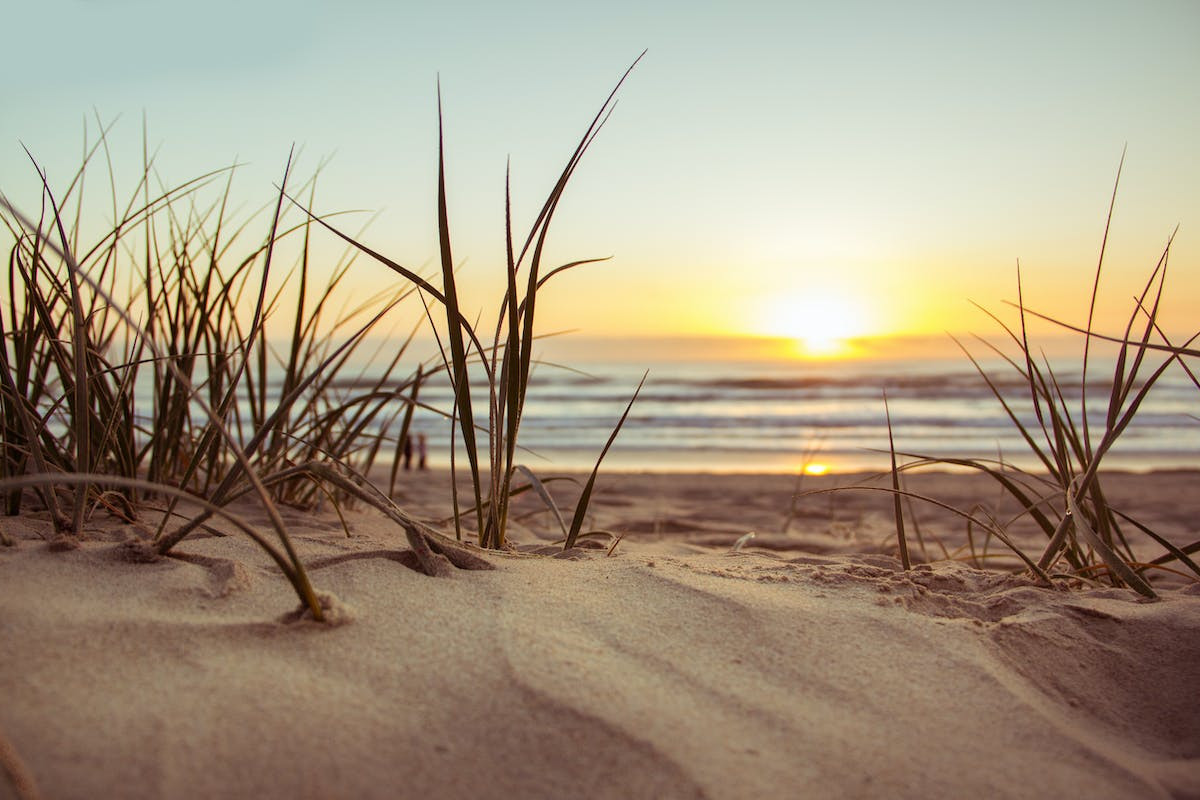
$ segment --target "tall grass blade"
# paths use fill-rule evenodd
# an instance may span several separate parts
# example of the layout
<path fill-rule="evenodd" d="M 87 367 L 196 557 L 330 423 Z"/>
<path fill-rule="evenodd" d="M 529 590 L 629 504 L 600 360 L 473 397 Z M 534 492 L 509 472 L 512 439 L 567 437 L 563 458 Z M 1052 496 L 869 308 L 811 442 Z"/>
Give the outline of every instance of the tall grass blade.
<path fill-rule="evenodd" d="M 0 479 L 0 491 L 58 484 L 90 485 L 101 483 L 145 490 L 169 495 L 193 504 L 207 512 L 210 516 L 216 516 L 229 522 L 264 550 L 292 585 L 301 603 L 307 606 L 311 598 L 311 586 L 307 586 L 307 577 L 297 568 L 297 562 L 280 550 L 259 532 L 256 527 L 225 507 L 218 505 L 173 486 L 152 483 L 142 479 L 96 473 L 71 473 L 47 475 L 32 474 Z M 321 622 L 319 615 L 314 612 L 314 617 Z"/>
<path fill-rule="evenodd" d="M 1073 494 L 1067 493 L 1067 512 L 1077 529 L 1083 536 L 1090 546 L 1094 548 L 1111 572 L 1137 592 L 1151 599 L 1157 599 L 1158 596 L 1150 586 L 1131 568 L 1098 536 L 1079 509 Z"/>
<path fill-rule="evenodd" d="M 1200 567 L 1189 556 L 1189 547 L 1179 547 L 1162 537 L 1146 526 L 1123 512 L 1113 510 L 1116 514 L 1167 550 L 1167 554 L 1151 561 L 1150 564 L 1159 565 L 1174 560 L 1178 561 L 1200 577 Z"/>
<path fill-rule="evenodd" d="M 892 425 L 886 391 L 883 395 L 888 432 L 891 463 L 891 475 L 893 488 L 894 516 L 897 534 L 897 540 L 903 569 L 907 571 L 911 569 L 911 565 L 905 533 L 903 509 L 901 504 L 902 490 L 900 483 L 900 474 L 897 464 Z"/>
<path fill-rule="evenodd" d="M 514 468 L 523 474 L 528 480 L 530 485 L 548 509 L 553 515 L 565 537 L 569 536 L 568 528 L 557 504 L 542 481 L 527 467 L 523 465 L 518 465 Z"/>
<path fill-rule="evenodd" d="M 606 442 L 586 483 L 577 503 L 571 527 L 564 544 L 564 551 L 573 547 L 582 530 L 582 526 L 585 518 L 601 463 L 617 437 L 641 391 L 649 374 L 648 370 L 643 376 L 624 411 Z"/>
<path fill-rule="evenodd" d="M 72 355 L 71 385 L 66 388 L 73 400 L 73 412 L 71 416 L 75 426 L 73 436 L 76 450 L 74 462 L 76 471 L 89 472 L 91 468 L 91 418 L 88 391 L 88 357 L 89 329 L 86 322 L 77 278 L 72 270 L 68 270 L 69 299 L 72 325 L 71 337 Z M 25 150 L 41 178 L 44 194 L 50 203 L 54 226 L 57 230 L 63 253 L 73 252 L 63 225 L 62 214 L 50 188 L 46 173 L 33 159 L 32 154 Z M 76 494 L 70 526 L 70 532 L 77 537 L 81 534 L 90 486 L 86 483 L 79 483 L 76 488 Z"/>
<path fill-rule="evenodd" d="M 1081 394 L 1081 413 L 1084 445 L 1088 459 L 1092 454 L 1089 425 L 1085 422 L 1088 418 L 1087 408 L 1088 408 L 1086 387 L 1090 360 L 1090 352 L 1094 315 L 1098 294 L 1103 264 L 1122 170 L 1127 151 L 1127 144 L 1123 149 L 1115 178 L 1098 259 L 1093 282 L 1085 328 L 1087 332 L 1084 341 L 1081 382 L 1084 389 Z"/>
<path fill-rule="evenodd" d="M 452 380 L 455 390 L 459 430 L 462 437 L 472 480 L 477 524 L 483 546 L 488 546 L 482 508 L 483 502 L 473 408 L 470 387 L 468 352 L 464 344 L 463 330 L 466 323 L 460 312 L 451 247 L 445 180 L 443 117 L 440 84 L 438 90 L 438 172 L 437 205 L 439 244 L 448 338 L 451 354 Z M 484 359 L 484 353 L 480 350 L 480 358 Z"/>

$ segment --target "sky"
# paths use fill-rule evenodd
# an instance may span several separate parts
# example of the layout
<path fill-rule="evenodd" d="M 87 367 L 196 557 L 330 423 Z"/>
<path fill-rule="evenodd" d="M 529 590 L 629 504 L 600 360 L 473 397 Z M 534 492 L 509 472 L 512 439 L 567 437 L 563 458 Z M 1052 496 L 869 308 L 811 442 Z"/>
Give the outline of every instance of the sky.
<path fill-rule="evenodd" d="M 572 181 L 551 232 L 550 262 L 611 256 L 611 260 L 567 273 L 549 286 L 538 311 L 540 330 L 578 329 L 584 338 L 780 336 L 798 338 L 797 355 L 837 352 L 842 338 L 930 337 L 994 328 L 974 302 L 1001 312 L 1015 297 L 1018 258 L 1028 306 L 1070 321 L 1083 322 L 1118 164 L 1127 149 L 1107 252 L 1099 315 L 1102 328 L 1116 333 L 1176 226 L 1164 319 L 1171 331 L 1189 335 L 1200 327 L 1200 76 L 1200 7 L 1196 2 L 631 2 L 393 3 L 377 0 L 181 3 L 158 0 L 43 0 L 7 10 L 0 94 L 0 189 L 17 206 L 37 211 L 38 183 L 22 144 L 47 171 L 52 185 L 64 185 L 79 164 L 85 128 L 108 122 L 118 179 L 134 181 L 140 173 L 143 117 L 161 178 L 172 184 L 238 161 L 234 192 L 247 212 L 271 201 L 293 143 L 300 153 L 294 173 L 305 177 L 321 166 L 315 211 L 363 210 L 338 220 L 354 234 L 376 212 L 361 239 L 400 263 L 431 271 L 436 262 L 437 85 L 442 89 L 450 221 L 467 304 L 493 312 L 503 283 L 504 168 L 511 163 L 515 221 L 527 228 L 584 130 L 628 65 L 647 51 L 621 90 L 615 111 Z M 373 291 L 397 279 L 387 269 L 363 262 L 352 273 L 355 291 Z M 339 249 L 331 239 L 320 244 L 331 260 Z"/>

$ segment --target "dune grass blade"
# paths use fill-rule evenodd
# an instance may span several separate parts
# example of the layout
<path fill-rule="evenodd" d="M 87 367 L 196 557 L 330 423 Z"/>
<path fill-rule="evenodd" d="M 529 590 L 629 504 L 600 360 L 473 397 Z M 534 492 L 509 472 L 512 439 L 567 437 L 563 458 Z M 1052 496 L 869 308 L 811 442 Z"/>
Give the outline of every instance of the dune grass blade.
<path fill-rule="evenodd" d="M 888 432 L 891 463 L 891 474 L 893 489 L 894 514 L 897 536 L 897 541 L 903 568 L 905 571 L 912 569 L 905 534 L 904 517 L 901 501 L 902 493 L 900 482 L 900 472 L 897 466 L 897 462 L 890 411 L 885 390 L 883 395 Z"/>
<path fill-rule="evenodd" d="M 1087 316 L 1082 365 L 1081 383 L 1084 389 L 1081 395 L 1081 413 L 1084 445 L 1088 459 L 1092 456 L 1092 450 L 1089 427 L 1086 423 L 1088 416 L 1087 392 L 1086 391 L 1094 315 L 1099 290 L 1102 268 L 1115 207 L 1120 178 L 1127 152 L 1127 145 L 1123 150 L 1118 166 L 1112 192 L 1096 269 L 1094 275 Z"/>
<path fill-rule="evenodd" d="M 351 247 L 377 261 L 403 277 L 417 287 L 421 293 L 431 296 L 445 307 L 446 296 L 425 278 L 359 241 L 332 225 L 323 215 L 318 215 L 291 196 L 285 194 L 290 202 L 303 213 Z M 454 318 L 456 323 L 462 326 L 461 330 L 471 341 L 472 346 L 481 354 L 488 349 L 481 343 L 469 321 L 460 314 Z"/>
<path fill-rule="evenodd" d="M 493 351 L 493 374 L 498 376 L 499 384 L 491 386 L 490 422 L 492 431 L 504 430 L 504 441 L 498 441 L 495 435 L 489 437 L 492 464 L 502 463 L 502 470 L 492 469 L 492 489 L 490 506 L 501 505 L 494 517 L 494 526 L 498 531 L 498 540 L 504 541 L 508 507 L 512 494 L 510 485 L 506 485 L 514 467 L 517 434 L 520 425 L 523 399 L 517 368 L 522 346 L 520 334 L 520 306 L 517 279 L 518 265 L 514 255 L 511 192 L 511 164 L 506 166 L 505 183 L 505 239 L 506 293 L 494 339 L 497 344 L 506 336 L 498 374 L 496 360 L 500 353 L 498 345 Z M 560 526 L 566 534 L 565 524 L 559 515 Z M 530 472 L 531 487 L 535 485 L 535 476 Z"/>
<path fill-rule="evenodd" d="M 299 274 L 299 282 L 295 299 L 295 309 L 292 336 L 280 394 L 284 396 L 288 395 L 295 386 L 304 339 L 305 303 L 307 298 L 311 226 L 311 220 L 306 218 L 304 222 L 304 242 Z M 267 453 L 276 453 L 281 445 L 278 426 L 273 430 L 271 440 L 267 446 Z M 313 197 L 310 193 L 309 204 L 313 204 Z M 281 427 L 288 427 L 286 418 Z M 315 193 L 315 185 L 311 192 Z"/>
<path fill-rule="evenodd" d="M 431 555 L 435 554 L 448 560 L 450 564 L 461 569 L 476 570 L 490 570 L 494 568 L 490 562 L 474 553 L 465 546 L 449 538 L 428 524 L 419 520 L 401 508 L 361 475 L 346 476 L 334 469 L 330 464 L 323 462 L 314 462 L 293 469 L 308 471 L 322 480 L 363 501 L 382 512 L 405 529 L 407 538 L 428 575 L 436 576 L 444 573 L 438 560 Z"/>
<path fill-rule="evenodd" d="M 949 457 L 934 457 L 913 453 L 899 452 L 898 455 L 917 460 L 901 467 L 901 469 L 928 466 L 946 465 L 964 467 L 984 473 L 1016 500 L 1022 516 L 1028 514 L 1048 537 L 1052 536 L 1057 526 L 1040 510 L 1040 506 L 1047 504 L 1052 497 L 1043 497 L 1036 500 L 1032 499 L 1027 487 L 1023 487 L 1009 474 L 981 460 Z"/>
<path fill-rule="evenodd" d="M 1083 514 L 1081 514 L 1072 494 L 1067 493 L 1067 509 L 1075 527 L 1100 556 L 1107 567 L 1121 580 L 1140 594 L 1151 599 L 1157 599 L 1157 593 L 1117 554 L 1105 542 L 1093 529 Z"/>
<path fill-rule="evenodd" d="M 1091 492 L 1098 477 L 1101 460 L 1134 418 L 1137 411 L 1152 387 L 1170 364 L 1171 358 L 1161 364 L 1149 378 L 1144 381 L 1132 400 L 1128 400 L 1129 391 L 1136 382 L 1144 353 L 1143 349 L 1134 355 L 1132 368 L 1127 371 L 1125 367 L 1126 359 L 1119 360 L 1113 380 L 1107 426 L 1091 460 L 1082 474 L 1063 489 L 1064 495 L 1069 502 L 1078 503 L 1080 498 Z M 1039 562 L 1044 567 L 1048 566 L 1054 559 L 1070 531 L 1068 519 L 1065 515 L 1063 520 Z M 1096 511 L 1097 515 L 1106 515 L 1111 512 L 1102 504 Z M 1122 356 L 1130 346 L 1135 345 L 1121 345 Z M 1122 571 L 1112 570 L 1114 575 L 1121 576 Z M 1090 528 L 1082 533 L 1095 535 Z"/>
<path fill-rule="evenodd" d="M 1146 526 L 1121 511 L 1113 510 L 1116 514 L 1138 529 L 1142 533 L 1152 539 L 1167 551 L 1166 555 L 1153 559 L 1150 563 L 1156 566 L 1166 563 L 1171 560 L 1176 560 L 1184 565 L 1200 578 L 1200 567 L 1189 556 L 1189 547 L 1180 548 L 1157 534 Z M 1190 551 L 1195 552 L 1195 548 Z"/>
<path fill-rule="evenodd" d="M 555 190 L 547 200 L 533 225 L 516 261 L 520 264 L 540 231 L 545 229 L 548 216 L 552 215 L 563 189 L 596 133 L 603 124 L 614 103 L 616 95 L 633 70 L 646 54 L 645 49 L 631 64 L 617 82 L 577 146 L 561 176 Z"/>
<path fill-rule="evenodd" d="M 409 440 L 412 419 L 419 400 L 419 392 L 425 378 L 423 366 L 419 365 L 412 386 L 412 390 L 405 407 L 404 415 L 396 441 L 397 446 L 393 458 L 389 483 L 389 496 L 395 493 L 398 472 L 405 443 Z"/>
<path fill-rule="evenodd" d="M 1031 406 L 1044 437 L 1050 440 L 1051 436 L 1047 431 L 1039 389 L 1044 389 L 1044 384 L 1037 372 L 1032 356 L 1028 341 L 1023 298 L 1023 286 L 1020 275 L 1020 264 L 1018 260 L 1017 270 L 1018 308 L 1020 327 L 1019 349 L 1025 363 L 1023 376 L 1027 381 Z M 1050 455 L 1055 463 L 1055 472 L 1061 476 L 1066 474 L 1067 468 L 1061 457 L 1061 451 L 1056 448 L 1050 448 Z"/>
<path fill-rule="evenodd" d="M 529 481 L 530 485 L 534 491 L 553 515 L 565 537 L 570 535 L 565 521 L 557 505 L 544 484 L 529 468 L 523 465 L 518 465 L 514 468 L 523 474 Z"/>
<path fill-rule="evenodd" d="M 1179 346 L 1168 343 L 1161 344 L 1153 342 L 1137 342 L 1126 337 L 1106 335 L 1098 332 L 1091 332 L 1091 338 L 1119 345 L 1137 345 L 1142 347 L 1147 351 L 1159 352 L 1179 357 L 1185 356 L 1200 358 L 1200 349 L 1196 349 L 1188 345 Z M 1067 330 L 1079 333 L 1085 333 L 1085 329 L 1032 310 L 1027 310 L 1028 314 Z M 1189 343 L 1196 341 L 1199 335 L 1189 338 Z"/>
<path fill-rule="evenodd" d="M 643 376 L 625 409 L 610 435 L 598 458 L 577 502 L 570 530 L 564 545 L 564 550 L 570 549 L 575 543 L 581 532 L 583 523 L 589 506 L 595 483 L 602 461 L 615 441 L 642 389 L 649 374 L 648 370 Z"/>
<path fill-rule="evenodd" d="M 506 335 L 503 360 L 497 365 L 499 346 L 493 352 L 493 369 L 499 368 L 499 385 L 491 387 L 490 425 L 493 431 L 503 430 L 506 434 L 502 442 L 495 436 L 490 436 L 491 464 L 502 464 L 502 471 L 492 470 L 492 498 L 500 504 L 494 523 L 501 541 L 506 537 L 506 528 L 511 491 L 504 483 L 510 482 L 515 463 L 516 437 L 521 422 L 522 402 L 518 378 L 515 373 L 517 361 L 510 355 L 522 351 L 519 330 L 520 320 L 518 310 L 517 267 L 513 257 L 511 218 L 511 197 L 506 173 L 506 273 L 507 283 L 505 303 L 501 318 L 498 322 L 494 341 L 500 343 L 502 335 Z M 530 485 L 534 486 L 534 475 L 530 472 Z M 501 330 L 506 325 L 506 334 Z"/>
<path fill-rule="evenodd" d="M 1061 474 L 1058 466 L 1044 451 L 1037 443 L 1027 426 L 1020 419 L 991 376 L 986 372 L 978 361 L 958 339 L 952 336 L 951 338 L 971 362 L 973 366 L 985 383 L 992 394 L 1000 404 L 1005 413 L 1026 444 L 1047 470 L 1057 481 L 1061 480 Z M 1017 369 L 1022 378 L 1029 380 L 1028 374 L 1021 370 L 1015 363 L 1009 360 L 1010 365 Z"/>
<path fill-rule="evenodd" d="M 1152 560 L 1151 563 L 1156 565 L 1167 563 L 1178 558 L 1173 552 L 1177 550 L 1185 558 L 1200 551 L 1200 540 L 1181 547 L 1177 547 L 1171 546 L 1174 548 L 1170 554 L 1161 556 Z"/>
<path fill-rule="evenodd" d="M 1046 586 L 1054 588 L 1055 586 L 1048 573 L 1034 562 L 1000 527 L 980 519 L 969 512 L 932 497 L 901 489 L 902 496 L 921 502 L 927 503 L 942 509 L 963 519 L 1004 543 L 1029 569 L 1032 573 L 1044 582 Z M 804 494 L 816 495 L 846 491 L 869 491 L 895 494 L 896 490 L 890 487 L 857 485 L 810 490 Z"/>
<path fill-rule="evenodd" d="M 483 499 L 470 384 L 468 352 L 464 344 L 463 329 L 465 321 L 460 312 L 451 247 L 446 194 L 443 119 L 440 84 L 438 90 L 438 171 L 437 206 L 439 245 L 448 338 L 451 353 L 452 381 L 455 391 L 459 431 L 462 437 L 471 474 L 477 524 L 480 535 L 484 537 Z M 484 360 L 484 354 L 480 350 L 479 357 Z M 487 547 L 486 541 L 480 543 Z"/>
<path fill-rule="evenodd" d="M 71 386 L 67 387 L 73 406 L 72 419 L 75 423 L 74 440 L 76 450 L 74 461 L 76 470 L 87 473 L 91 467 L 91 418 L 89 403 L 87 366 L 89 337 L 77 278 L 73 271 L 68 270 L 69 299 L 72 328 L 72 334 L 69 340 L 72 346 L 72 365 Z M 63 253 L 71 253 L 72 249 L 62 222 L 62 214 L 50 188 L 46 174 L 26 150 L 41 178 L 44 193 L 50 203 L 53 223 L 58 233 Z M 77 536 L 81 533 L 90 485 L 81 482 L 76 488 L 76 496 L 70 526 L 71 533 Z"/>
<path fill-rule="evenodd" d="M 497 535 L 496 546 L 503 546 L 507 509 L 507 497 L 510 491 L 516 444 L 533 362 L 534 324 L 537 294 L 549 278 L 575 266 L 600 260 L 588 259 L 565 264 L 541 276 L 542 255 L 552 220 L 572 175 L 611 113 L 617 92 L 644 55 L 644 50 L 626 70 L 602 105 L 577 145 L 532 226 L 519 255 L 514 258 L 508 183 L 506 177 L 506 235 L 508 287 L 501 317 L 508 316 L 508 344 L 504 353 L 503 385 L 497 387 L 504 400 L 504 414 L 499 413 L 499 399 L 495 404 L 497 409 L 496 422 L 504 419 L 503 442 L 493 440 L 493 475 L 500 474 L 503 484 L 494 484 L 493 490 L 502 499 L 492 507 L 498 511 L 492 523 Z M 518 304 L 516 274 L 532 244 L 534 248 L 528 271 L 525 296 Z"/>
<path fill-rule="evenodd" d="M 0 339 L 0 358 L 3 362 L 2 395 L 5 414 L 4 444 L 5 458 L 4 463 L 6 476 L 14 476 L 22 472 L 26 456 L 32 463 L 36 472 L 46 474 L 50 472 L 42 447 L 40 430 L 41 426 L 35 407 L 28 402 L 26 393 L 13 378 L 12 365 L 9 361 L 7 350 Z M 64 529 L 67 523 L 57 505 L 57 497 L 52 487 L 39 487 L 56 529 Z M 8 495 L 6 513 L 13 516 L 20 512 L 20 491 Z M 33 331 L 26 330 L 24 334 L 28 337 Z M 0 337 L 5 333 L 0 324 Z"/>
<path fill-rule="evenodd" d="M 307 579 L 302 572 L 296 570 L 296 563 L 261 534 L 254 525 L 246 521 L 225 506 L 217 505 L 173 486 L 157 484 L 141 479 L 94 473 L 71 473 L 46 475 L 30 474 L 15 477 L 0 479 L 0 489 L 7 490 L 29 488 L 54 484 L 78 485 L 99 483 L 136 488 L 168 495 L 193 504 L 207 512 L 229 522 L 264 550 L 292 585 L 300 602 L 308 607 L 311 588 L 305 586 Z M 159 555 L 147 544 L 147 552 Z M 321 617 L 314 613 L 314 617 L 321 622 Z"/>

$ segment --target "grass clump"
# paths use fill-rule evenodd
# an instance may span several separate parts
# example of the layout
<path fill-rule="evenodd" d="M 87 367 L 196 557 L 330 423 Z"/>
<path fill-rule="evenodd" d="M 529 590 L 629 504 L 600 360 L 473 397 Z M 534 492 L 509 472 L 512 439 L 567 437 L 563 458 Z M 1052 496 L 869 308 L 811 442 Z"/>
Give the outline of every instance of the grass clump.
<path fill-rule="evenodd" d="M 993 315 L 1012 346 L 1009 350 L 978 339 L 1019 377 L 1020 393 L 1009 393 L 966 347 L 959 343 L 1021 437 L 1039 469 L 1020 469 L 1002 460 L 932 457 L 904 453 L 914 460 L 897 467 L 893 448 L 893 477 L 898 533 L 903 546 L 903 517 L 900 512 L 900 472 L 924 467 L 950 466 L 978 471 L 991 477 L 1022 509 L 1015 519 L 1002 523 L 965 514 L 970 524 L 996 536 L 1044 580 L 1057 576 L 1089 580 L 1104 579 L 1112 585 L 1128 587 L 1149 598 L 1157 597 L 1147 573 L 1174 561 L 1200 579 L 1200 569 L 1190 555 L 1200 549 L 1200 542 L 1180 548 L 1113 506 L 1107 499 L 1101 469 L 1105 457 L 1134 420 L 1141 405 L 1163 374 L 1176 363 L 1200 386 L 1184 357 L 1200 356 L 1191 346 L 1199 334 L 1181 345 L 1171 342 L 1157 322 L 1164 291 L 1172 235 L 1138 297 L 1121 334 L 1115 337 L 1094 331 L 1093 320 L 1116 191 L 1114 186 L 1085 326 L 1072 326 L 1028 309 L 1023 299 L 1018 264 L 1018 325 L 1012 328 Z M 1081 390 L 1078 398 L 1071 398 L 1049 362 L 1029 341 L 1027 318 L 1038 317 L 1084 335 Z M 1098 426 L 1089 417 L 1089 375 L 1094 363 L 1093 342 L 1106 341 L 1116 346 L 1114 366 L 1104 385 L 1102 422 Z M 1003 531 L 1020 518 L 1030 518 L 1047 539 L 1042 552 L 1023 552 Z M 1137 560 L 1131 542 L 1133 535 L 1146 536 L 1166 551 L 1149 563 Z"/>
<path fill-rule="evenodd" d="M 0 310 L 0 493 L 6 514 L 19 515 L 34 498 L 49 514 L 56 537 L 68 545 L 79 540 L 89 513 L 102 507 L 132 522 L 155 497 L 167 503 L 157 532 L 140 546 L 147 557 L 163 556 L 214 516 L 223 517 L 268 552 L 314 619 L 323 620 L 322 606 L 294 549 L 277 504 L 311 508 L 326 500 L 367 502 L 403 527 L 420 568 L 433 576 L 453 567 L 476 569 L 490 566 L 462 547 L 464 517 L 454 491 L 456 538 L 449 539 L 391 502 L 406 441 L 424 383 L 445 370 L 455 395 L 452 409 L 430 409 L 449 418 L 467 453 L 479 545 L 505 547 L 509 498 L 531 487 L 553 505 L 543 481 L 516 463 L 518 433 L 532 370 L 537 294 L 550 278 L 593 259 L 546 268 L 542 259 L 549 228 L 570 177 L 613 109 L 615 87 L 576 148 L 519 249 L 506 187 L 507 288 L 489 345 L 460 308 L 450 240 L 439 99 L 438 225 L 442 287 L 375 252 L 309 209 L 316 205 L 315 179 L 293 186 L 291 156 L 273 202 L 259 211 L 269 219 L 264 237 L 250 240 L 250 221 L 236 223 L 230 210 L 233 167 L 215 171 L 173 188 L 162 187 L 145 146 L 140 181 L 120 202 L 105 125 L 67 186 L 57 191 L 31 154 L 42 187 L 40 215 L 30 217 L 0 195 L 0 220 L 9 234 L 7 295 Z M 383 263 L 408 280 L 363 304 L 332 312 L 338 290 L 362 253 Z M 416 294 L 424 304 L 407 337 L 390 342 L 387 362 L 356 373 L 353 365 L 367 337 L 397 307 Z M 93 220 L 85 214 L 83 183 L 103 154 L 108 176 L 110 217 L 88 245 Z M 327 228 L 351 245 L 323 287 L 314 289 L 312 233 Z M 439 359 L 404 369 L 413 336 L 424 319 L 433 322 L 429 298 L 443 308 Z M 233 500 L 256 495 L 270 518 L 275 537 L 266 537 L 228 510 Z M 569 548 L 581 533 L 599 459 L 564 536 Z M 387 493 L 365 478 L 380 459 L 391 457 Z M 188 521 L 172 529 L 178 503 L 186 503 Z M 486 377 L 484 396 L 470 382 L 478 370 Z M 289 323 L 273 323 L 283 308 L 293 312 Z M 602 452 L 601 461 L 629 411 L 628 407 Z M 516 487 L 514 477 L 522 468 L 530 484 Z"/>
<path fill-rule="evenodd" d="M 177 187 L 153 191 L 153 163 L 146 159 L 140 181 L 124 205 L 119 203 L 110 159 L 111 226 L 87 245 L 82 184 L 98 153 L 109 153 L 106 127 L 65 189 L 57 193 L 35 161 L 42 185 L 42 212 L 36 221 L 0 198 L 1 219 L 9 234 L 7 297 L 0 313 L 0 486 L 7 515 L 20 514 L 30 490 L 50 514 L 56 537 L 68 543 L 79 539 L 88 513 L 102 506 L 132 522 L 148 500 L 159 496 L 169 503 L 149 549 L 161 556 L 215 513 L 228 518 L 227 503 L 249 492 L 258 495 L 277 534 L 278 546 L 257 534 L 251 536 L 281 568 L 315 618 L 322 619 L 319 605 L 275 504 L 313 505 L 326 494 L 298 464 L 334 463 L 354 469 L 369 470 L 398 414 L 394 400 L 414 397 L 424 376 L 420 368 L 406 377 L 396 373 L 407 342 L 366 391 L 340 392 L 336 383 L 367 332 L 403 299 L 404 292 L 382 297 L 326 323 L 327 308 L 353 259 L 338 265 L 322 293 L 309 297 L 309 219 L 288 226 L 283 191 L 276 199 L 265 239 L 236 258 L 231 248 L 245 241 L 247 222 L 235 227 L 228 217 L 232 169 L 216 171 Z M 296 318 L 282 355 L 266 324 L 291 288 Z M 278 251 L 298 239 L 299 255 L 289 277 L 273 283 Z M 181 528 L 166 529 L 181 499 L 200 513 Z M 225 188 L 206 202 L 201 192 L 223 179 Z"/>
<path fill-rule="evenodd" d="M 509 173 L 505 180 L 505 288 L 494 326 L 484 329 L 470 321 L 460 303 L 447 204 L 443 118 L 439 88 L 439 111 L 437 211 L 441 289 L 410 269 L 371 248 L 308 211 L 311 217 L 359 252 L 384 264 L 441 307 L 439 348 L 454 396 L 452 422 L 465 452 L 471 484 L 471 506 L 480 547 L 496 549 L 506 547 L 510 498 L 520 489 L 513 483 L 519 471 L 529 477 L 529 485 L 557 514 L 557 508 L 544 485 L 531 471 L 517 463 L 518 438 L 531 374 L 534 366 L 535 320 L 539 292 L 549 280 L 575 267 L 604 260 L 596 258 L 578 260 L 548 268 L 542 259 L 552 222 L 572 176 L 612 112 L 618 90 L 640 59 L 640 55 L 622 76 L 585 131 L 523 240 L 515 237 Z M 577 503 L 569 530 L 564 526 L 564 548 L 572 547 L 581 533 L 599 466 L 624 422 L 641 387 L 640 383 L 601 453 Z M 457 484 L 453 496 L 456 539 L 462 540 L 465 515 L 459 505 Z M 482 372 L 482 392 L 470 379 Z M 426 310 L 437 334 L 432 311 Z"/>

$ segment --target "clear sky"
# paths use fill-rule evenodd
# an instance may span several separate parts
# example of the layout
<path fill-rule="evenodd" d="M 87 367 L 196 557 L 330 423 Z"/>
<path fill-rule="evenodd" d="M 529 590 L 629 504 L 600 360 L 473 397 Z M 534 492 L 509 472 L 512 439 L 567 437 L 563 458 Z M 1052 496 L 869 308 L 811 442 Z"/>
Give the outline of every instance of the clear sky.
<path fill-rule="evenodd" d="M 553 235 L 552 259 L 613 255 L 612 261 L 564 276 L 542 306 L 543 329 L 576 328 L 597 336 L 772 334 L 862 336 L 991 329 L 969 300 L 995 308 L 1015 296 L 1015 263 L 1020 257 L 1030 306 L 1082 321 L 1118 160 L 1129 143 L 1107 263 L 1104 312 L 1112 329 L 1177 224 L 1167 324 L 1190 334 L 1200 322 L 1200 11 L 1197 2 L 644 2 L 386 2 L 375 0 L 185 3 L 157 0 L 38 0 L 6 10 L 0 94 L 0 187 L 19 207 L 38 202 L 23 142 L 60 186 L 78 164 L 84 119 L 113 120 L 118 172 L 134 180 L 139 170 L 143 111 L 164 179 L 175 183 L 240 159 L 235 193 L 250 208 L 269 201 L 293 141 L 302 148 L 301 175 L 332 155 L 320 178 L 317 208 L 381 211 L 364 240 L 403 263 L 418 266 L 435 262 L 436 81 L 440 75 L 445 107 L 451 223 L 472 302 L 490 307 L 502 273 L 504 163 L 511 155 L 517 220 L 528 224 L 586 125 L 624 69 L 645 48 L 649 52 L 621 91 L 618 108 L 570 187 Z M 384 268 L 363 263 L 355 275 L 365 289 L 393 280 Z"/>

